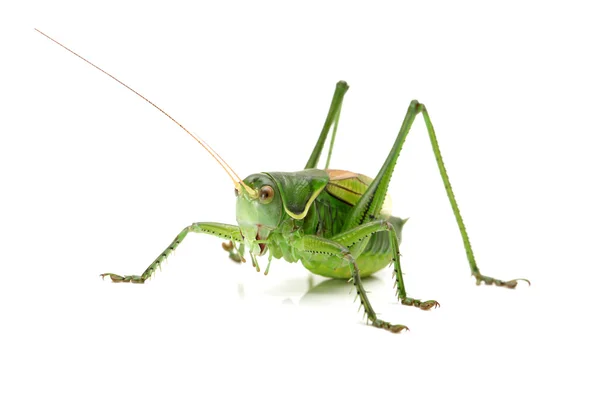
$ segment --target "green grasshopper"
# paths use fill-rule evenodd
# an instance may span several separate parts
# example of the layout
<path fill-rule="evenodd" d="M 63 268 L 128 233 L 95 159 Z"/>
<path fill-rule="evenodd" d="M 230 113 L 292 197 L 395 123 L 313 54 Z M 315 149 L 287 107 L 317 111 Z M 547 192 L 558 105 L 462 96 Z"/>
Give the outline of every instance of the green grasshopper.
<path fill-rule="evenodd" d="M 476 263 L 467 232 L 448 178 L 432 123 L 425 106 L 414 99 L 410 104 L 400 130 L 388 156 L 374 179 L 349 171 L 328 169 L 340 115 L 343 99 L 349 87 L 343 80 L 337 83 L 327 116 L 318 140 L 303 170 L 291 173 L 267 172 L 253 174 L 242 180 L 224 160 L 205 142 L 194 135 L 160 108 L 114 77 L 38 30 L 42 34 L 106 74 L 148 102 L 176 123 L 204 147 L 229 175 L 235 185 L 237 225 L 208 222 L 198 222 L 185 227 L 141 275 L 122 276 L 112 273 L 102 273 L 102 277 L 109 276 L 113 282 L 145 283 L 182 242 L 190 232 L 209 234 L 225 240 L 223 247 L 235 262 L 245 262 L 244 255 L 246 249 L 254 265 L 259 272 L 257 257 L 268 253 L 267 274 L 272 258 L 282 259 L 294 263 L 300 261 L 310 272 L 326 277 L 350 280 L 353 284 L 370 325 L 396 333 L 408 328 L 404 325 L 387 323 L 376 315 L 361 280 L 393 263 L 397 299 L 403 304 L 426 310 L 440 306 L 437 301 L 411 298 L 407 294 L 401 270 L 399 248 L 404 220 L 390 215 L 387 191 L 399 155 L 412 124 L 418 113 L 423 116 L 443 183 L 459 228 L 472 274 L 478 283 L 515 288 L 520 279 L 505 281 L 482 275 Z M 325 169 L 316 168 L 330 130 L 332 134 Z"/>

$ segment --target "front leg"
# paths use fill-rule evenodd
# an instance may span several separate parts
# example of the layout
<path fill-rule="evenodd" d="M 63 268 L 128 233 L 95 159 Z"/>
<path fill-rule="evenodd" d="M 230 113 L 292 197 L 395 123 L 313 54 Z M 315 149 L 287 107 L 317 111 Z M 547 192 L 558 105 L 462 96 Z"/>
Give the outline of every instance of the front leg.
<path fill-rule="evenodd" d="M 121 276 L 113 273 L 104 273 L 100 275 L 103 278 L 108 275 L 113 282 L 120 282 L 143 283 L 157 270 L 168 256 L 174 251 L 187 235 L 189 232 L 211 234 L 224 239 L 241 243 L 243 240 L 238 226 L 219 223 L 198 222 L 191 225 L 183 229 L 172 242 L 152 263 L 140 276 L 136 275 Z"/>
<path fill-rule="evenodd" d="M 309 261 L 311 255 L 329 255 L 332 261 L 341 261 L 345 263 L 349 266 L 352 278 L 351 279 L 356 289 L 358 297 L 368 319 L 374 327 L 385 329 L 391 332 L 396 333 L 408 328 L 406 326 L 398 324 L 394 325 L 378 318 L 370 303 L 360 277 L 360 272 L 355 260 L 349 249 L 337 242 L 313 235 L 306 235 L 292 242 L 292 246 L 297 250 Z"/>
<path fill-rule="evenodd" d="M 421 300 L 408 297 L 404 283 L 400 263 L 400 259 L 398 239 L 396 231 L 391 222 L 384 220 L 377 220 L 361 225 L 333 237 L 333 240 L 349 248 L 378 232 L 387 232 L 389 240 L 389 245 L 392 255 L 392 261 L 394 265 L 396 293 L 398 299 L 403 305 L 414 306 L 424 310 L 428 310 L 432 308 L 436 308 L 440 306 L 438 302 L 434 300 Z"/>
<path fill-rule="evenodd" d="M 229 253 L 229 258 L 233 261 L 237 263 L 246 263 L 244 256 L 245 247 L 243 243 L 237 244 L 230 240 L 229 242 L 223 242 L 222 247 L 225 251 Z"/>

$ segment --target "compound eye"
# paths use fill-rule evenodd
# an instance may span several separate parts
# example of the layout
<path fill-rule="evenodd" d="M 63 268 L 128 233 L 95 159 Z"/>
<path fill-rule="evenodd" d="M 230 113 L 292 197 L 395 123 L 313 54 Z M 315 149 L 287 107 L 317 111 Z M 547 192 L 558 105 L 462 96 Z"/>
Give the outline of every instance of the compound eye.
<path fill-rule="evenodd" d="M 262 204 L 266 204 L 270 203 L 273 199 L 274 195 L 274 190 L 271 186 L 267 185 L 266 185 L 262 187 L 261 188 L 259 192 L 259 199 Z"/>
<path fill-rule="evenodd" d="M 238 197 L 240 195 L 240 191 L 236 188 L 234 189 L 235 195 L 235 197 Z"/>

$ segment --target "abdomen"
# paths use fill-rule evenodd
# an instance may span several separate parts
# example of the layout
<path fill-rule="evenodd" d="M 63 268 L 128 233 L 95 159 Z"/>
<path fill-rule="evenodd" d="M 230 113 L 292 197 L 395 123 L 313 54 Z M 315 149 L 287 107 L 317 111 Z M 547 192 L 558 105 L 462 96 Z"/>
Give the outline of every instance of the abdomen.
<path fill-rule="evenodd" d="M 372 179 L 361 174 L 337 170 L 326 170 L 330 177 L 330 181 L 314 202 L 304 222 L 304 229 L 306 234 L 313 234 L 325 238 L 335 240 L 335 236 L 342 232 L 345 221 L 354 206 L 358 203 L 372 181 Z M 377 232 L 371 236 L 366 244 L 357 251 L 357 246 L 350 248 L 354 255 L 362 277 L 366 277 L 386 267 L 392 261 L 392 256 L 388 232 Z M 309 271 L 322 276 L 334 278 L 349 279 L 351 275 L 350 266 L 338 258 L 319 254 L 307 254 L 301 260 L 303 264 Z M 376 219 L 384 219 L 390 221 L 396 231 L 399 244 L 403 222 L 400 218 L 391 217 L 391 200 L 387 195 L 382 211 Z"/>

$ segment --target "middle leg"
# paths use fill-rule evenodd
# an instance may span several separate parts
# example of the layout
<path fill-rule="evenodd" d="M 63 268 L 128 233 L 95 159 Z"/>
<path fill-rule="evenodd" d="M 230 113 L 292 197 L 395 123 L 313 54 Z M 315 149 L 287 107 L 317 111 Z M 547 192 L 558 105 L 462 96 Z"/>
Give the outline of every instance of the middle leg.
<path fill-rule="evenodd" d="M 141 275 L 130 275 L 122 276 L 112 273 L 104 273 L 100 275 L 103 278 L 107 276 L 114 282 L 120 282 L 143 283 L 150 278 L 166 259 L 179 245 L 190 232 L 209 234 L 228 240 L 234 241 L 239 243 L 243 242 L 242 236 L 238 226 L 219 223 L 205 222 L 197 222 L 183 229 L 175 238 L 172 242 L 147 268 Z"/>

